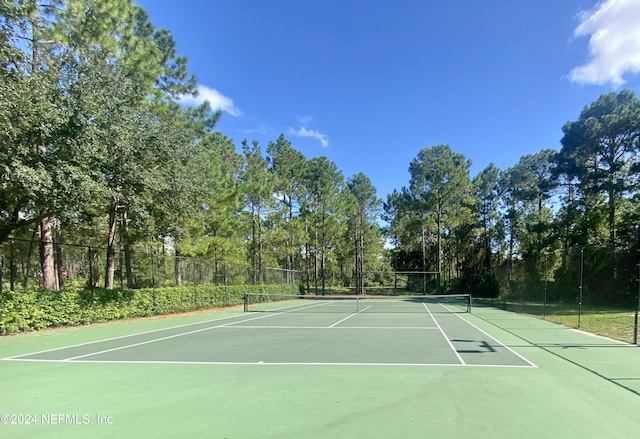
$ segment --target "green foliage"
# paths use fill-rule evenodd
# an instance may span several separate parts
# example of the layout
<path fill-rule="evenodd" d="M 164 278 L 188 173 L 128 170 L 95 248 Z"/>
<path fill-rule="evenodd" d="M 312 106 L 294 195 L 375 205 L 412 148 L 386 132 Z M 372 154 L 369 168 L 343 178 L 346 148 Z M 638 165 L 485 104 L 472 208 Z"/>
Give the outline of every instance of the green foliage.
<path fill-rule="evenodd" d="M 624 90 L 619 93 L 611 93 L 603 95 L 589 106 L 584 108 L 578 120 L 566 123 L 563 127 L 562 148 L 557 157 L 558 175 L 564 177 L 574 190 L 570 195 L 585 206 L 581 220 L 591 232 L 594 238 L 600 238 L 595 232 L 598 226 L 590 212 L 606 211 L 606 214 L 597 219 L 597 223 L 605 223 L 608 234 L 606 238 L 613 246 L 620 227 L 621 208 L 625 197 L 638 190 L 637 179 L 640 139 L 640 101 L 630 90 Z"/>
<path fill-rule="evenodd" d="M 203 285 L 165 288 L 129 290 L 80 289 L 68 291 L 54 292 L 44 290 L 4 293 L 2 303 L 3 329 L 5 333 L 39 330 L 52 327 L 84 325 L 99 322 L 144 317 L 162 314 L 178 313 L 196 310 L 235 306 L 242 304 L 244 295 L 248 290 L 248 286 L 224 286 Z M 252 292 L 268 291 L 268 286 L 251 286 Z M 291 286 L 292 291 L 297 287 Z"/>

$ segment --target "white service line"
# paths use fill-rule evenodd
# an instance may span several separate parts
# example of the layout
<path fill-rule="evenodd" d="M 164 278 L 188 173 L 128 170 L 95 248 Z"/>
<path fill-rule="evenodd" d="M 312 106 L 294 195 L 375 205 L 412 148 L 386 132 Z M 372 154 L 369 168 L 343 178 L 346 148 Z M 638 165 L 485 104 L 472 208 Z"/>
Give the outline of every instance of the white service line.
<path fill-rule="evenodd" d="M 527 359 L 510 348 L 475 325 L 462 317 L 458 314 L 454 314 L 459 318 L 480 332 L 496 342 L 503 347 L 521 359 L 527 363 L 532 367 L 539 367 Z"/>
<path fill-rule="evenodd" d="M 256 325 L 240 326 L 235 325 L 232 329 L 284 329 L 307 330 L 326 330 L 331 329 L 354 330 L 381 330 L 385 331 L 390 330 L 437 330 L 437 327 L 417 326 L 406 326 L 402 327 L 386 326 L 359 326 L 335 327 L 337 323 L 329 327 L 325 326 L 283 326 L 279 325 L 267 326 Z M 225 326 L 225 328 L 229 328 L 231 326 Z"/>
<path fill-rule="evenodd" d="M 333 324 L 329 326 L 329 328 L 333 328 L 337 325 L 343 322 L 352 317 L 357 315 L 358 313 L 356 312 L 344 318 Z"/>
<path fill-rule="evenodd" d="M 226 324 L 209 327 L 182 333 L 141 342 L 100 351 L 68 358 L 60 360 L 66 362 L 78 359 L 102 354 L 120 350 L 129 348 L 148 344 L 166 340 L 205 331 L 230 326 L 239 323 L 243 323 L 248 321 L 260 319 L 282 314 L 283 313 L 273 313 L 237 322 L 231 322 Z"/>
<path fill-rule="evenodd" d="M 423 304 L 424 308 L 425 308 L 442 334 L 453 351 L 461 363 L 462 365 L 466 365 L 466 363 L 457 351 L 451 342 L 449 338 L 443 330 L 431 312 L 428 308 L 424 302 Z"/>

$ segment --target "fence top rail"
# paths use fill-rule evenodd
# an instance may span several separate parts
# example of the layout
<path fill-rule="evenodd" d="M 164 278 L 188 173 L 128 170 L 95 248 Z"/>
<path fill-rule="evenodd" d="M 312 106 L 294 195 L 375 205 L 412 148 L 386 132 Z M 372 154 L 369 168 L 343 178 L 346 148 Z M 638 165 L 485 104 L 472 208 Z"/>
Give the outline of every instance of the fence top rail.
<path fill-rule="evenodd" d="M 437 274 L 440 272 L 436 271 L 394 271 L 396 272 L 392 272 L 397 275 L 398 274 Z"/>

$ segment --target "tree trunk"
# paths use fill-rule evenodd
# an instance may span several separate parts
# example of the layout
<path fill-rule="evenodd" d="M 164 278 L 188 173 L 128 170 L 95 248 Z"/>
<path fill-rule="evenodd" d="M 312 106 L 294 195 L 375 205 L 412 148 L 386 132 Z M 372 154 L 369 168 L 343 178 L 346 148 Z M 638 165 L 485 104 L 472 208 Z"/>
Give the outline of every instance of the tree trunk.
<path fill-rule="evenodd" d="M 135 286 L 135 281 L 133 273 L 132 264 L 132 259 L 131 240 L 129 239 L 129 235 L 128 222 L 129 224 L 128 216 L 126 210 L 122 214 L 122 236 L 124 243 L 124 254 L 126 278 L 127 284 L 127 288 L 131 288 Z"/>
<path fill-rule="evenodd" d="M 14 242 L 10 240 L 9 259 L 9 272 L 10 280 L 9 284 L 10 288 L 10 292 L 15 290 L 15 284 L 16 272 L 17 268 L 15 263 L 14 254 Z"/>
<path fill-rule="evenodd" d="M 58 285 L 55 273 L 54 258 L 54 251 L 52 239 L 52 228 L 49 218 L 43 218 L 39 221 L 40 239 L 40 260 L 43 279 L 43 288 L 47 290 L 58 290 Z M 32 41 L 32 57 L 31 61 L 32 75 L 35 75 L 38 69 L 39 55 L 38 29 L 39 5 L 37 0 L 32 0 L 33 12 L 31 19 Z M 46 149 L 42 144 L 37 147 L 37 153 L 41 155 L 45 155 Z"/>
<path fill-rule="evenodd" d="M 252 283 L 254 286 L 257 282 L 257 271 L 256 248 L 256 221 L 255 206 L 252 205 L 252 240 L 251 247 L 252 269 Z"/>
<path fill-rule="evenodd" d="M 608 196 L 609 196 L 608 216 L 609 230 L 610 230 L 609 237 L 612 248 L 615 248 L 616 234 L 615 220 L 616 204 L 614 197 L 615 197 L 615 191 L 610 187 Z"/>
<path fill-rule="evenodd" d="M 50 218 L 44 218 L 39 222 L 41 244 L 40 242 L 40 256 L 41 268 L 43 279 L 43 287 L 45 290 L 58 291 L 58 284 L 56 276 L 54 258 L 55 253 L 52 238 L 52 228 Z"/>
<path fill-rule="evenodd" d="M 183 262 L 180 248 L 176 245 L 175 252 L 175 283 L 177 287 L 181 287 L 182 285 L 182 270 Z"/>
<path fill-rule="evenodd" d="M 118 202 L 115 198 L 112 203 L 111 210 L 109 214 L 109 221 L 107 245 L 106 263 L 105 272 L 105 290 L 112 290 L 114 285 L 115 259 L 115 242 L 117 218 L 117 210 Z"/>
<path fill-rule="evenodd" d="M 39 220 L 38 225 L 34 228 L 32 236 L 29 242 L 29 246 L 26 258 L 22 257 L 21 262 L 22 282 L 22 286 L 25 291 L 28 287 L 28 282 L 31 276 L 31 263 L 35 238 L 40 233 Z"/>
<path fill-rule="evenodd" d="M 63 289 L 64 279 L 62 271 L 64 267 L 63 268 L 62 251 L 62 246 L 56 242 L 55 247 L 55 265 L 57 269 L 56 271 L 58 282 L 58 289 L 61 290 Z"/>
<path fill-rule="evenodd" d="M 318 233 L 317 222 L 315 219 L 315 212 L 314 214 L 314 228 L 315 226 L 314 235 L 314 281 L 315 293 L 317 296 L 318 290 Z"/>

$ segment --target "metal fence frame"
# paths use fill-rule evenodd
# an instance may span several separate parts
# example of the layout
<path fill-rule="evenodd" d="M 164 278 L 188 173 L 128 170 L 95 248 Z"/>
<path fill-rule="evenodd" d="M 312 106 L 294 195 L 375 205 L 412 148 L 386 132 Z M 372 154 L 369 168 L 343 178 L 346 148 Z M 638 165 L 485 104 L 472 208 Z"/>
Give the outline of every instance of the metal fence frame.
<path fill-rule="evenodd" d="M 499 286 L 497 302 L 502 308 L 514 312 L 536 315 L 547 319 L 551 308 L 562 305 L 565 309 L 574 310 L 576 321 L 571 326 L 581 330 L 585 315 L 610 310 L 628 310 L 633 313 L 633 339 L 628 341 L 638 345 L 638 324 L 640 309 L 640 239 L 637 248 L 615 249 L 605 246 L 581 246 L 532 258 L 507 261 L 493 269 L 493 274 Z"/>

